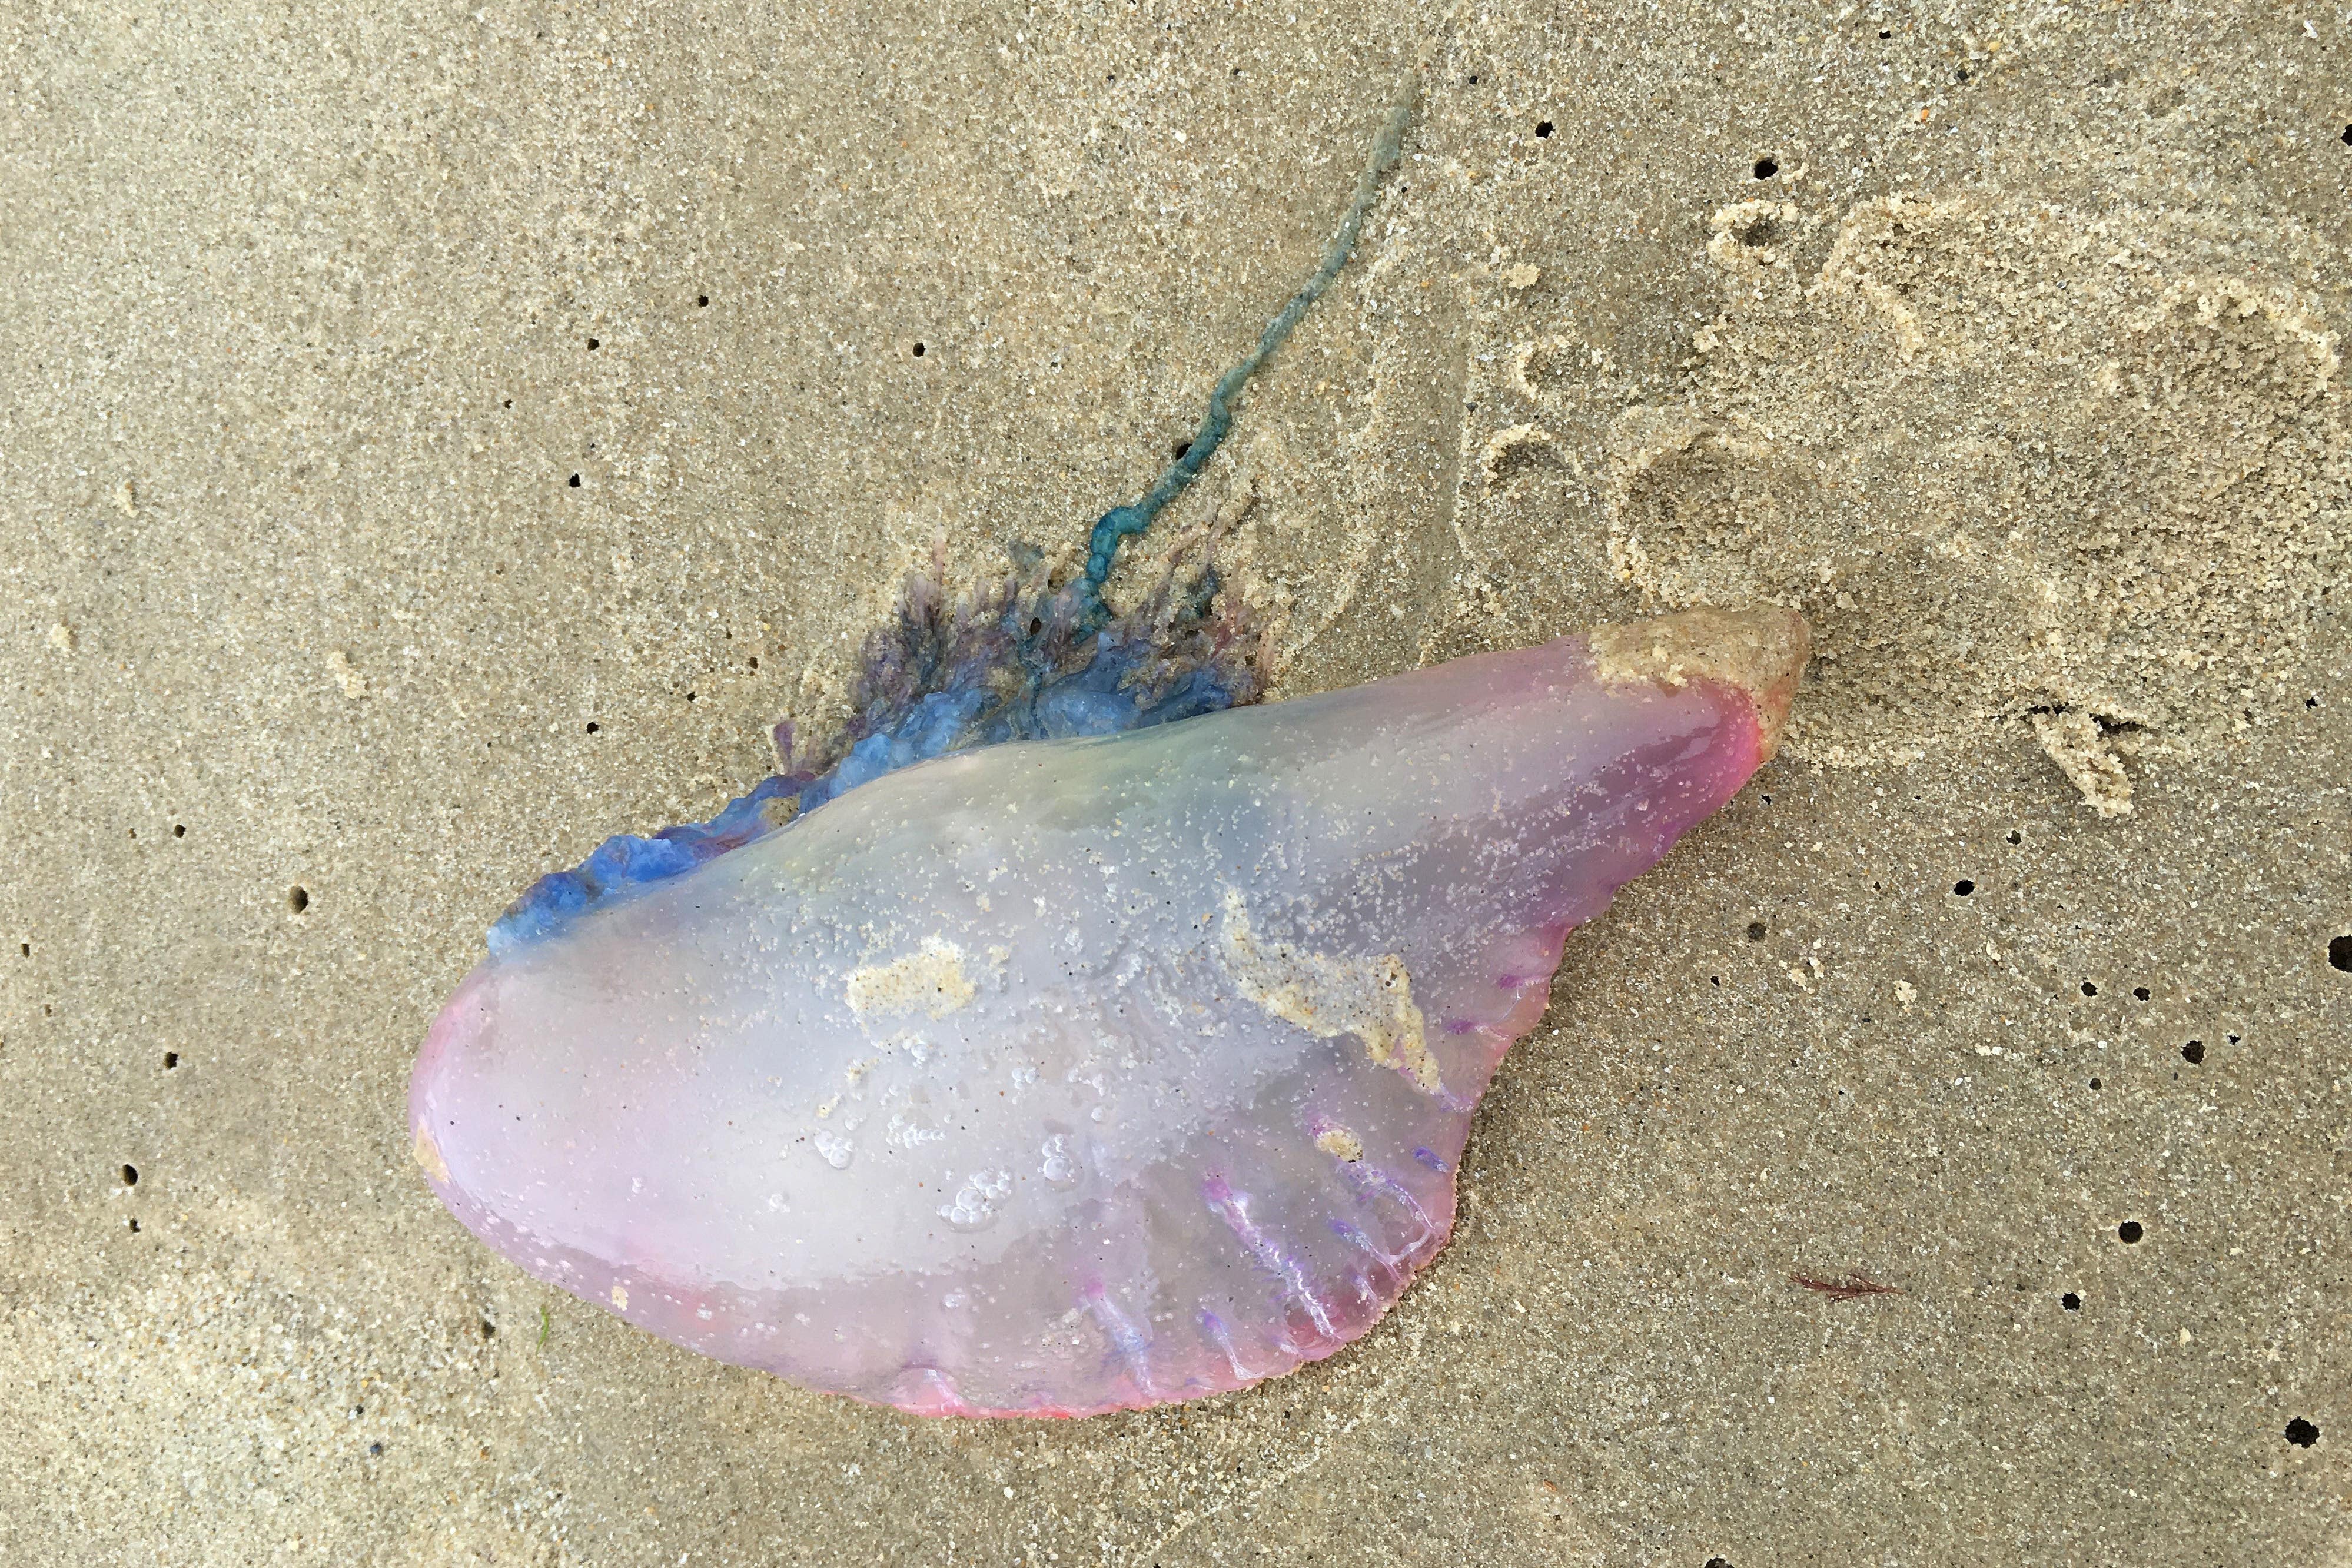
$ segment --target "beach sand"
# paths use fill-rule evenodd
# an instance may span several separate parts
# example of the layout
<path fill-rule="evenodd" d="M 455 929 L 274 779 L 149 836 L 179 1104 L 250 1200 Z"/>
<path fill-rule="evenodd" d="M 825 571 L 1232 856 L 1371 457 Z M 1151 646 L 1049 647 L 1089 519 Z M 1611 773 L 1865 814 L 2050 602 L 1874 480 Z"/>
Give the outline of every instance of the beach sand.
<path fill-rule="evenodd" d="M 0 16 L 0 1559 L 28 1563 L 2339 1563 L 2352 1552 L 2347 1293 L 2352 1110 L 2352 815 L 2347 808 L 2352 442 L 2340 354 L 2352 311 L 2352 26 L 2337 7 L 2078 5 L 1434 11 L 1290 6 L 140 6 L 98 0 Z M 771 722 L 837 723 L 857 643 L 935 546 L 961 581 L 1002 569 L 1009 543 L 1069 550 L 1192 431 L 1209 385 L 1314 264 L 1399 79 L 1433 39 L 1420 110 L 1351 266 L 1258 382 L 1204 479 L 1136 549 L 1138 569 L 1223 519 L 1220 564 L 1273 622 L 1276 697 L 1652 611 L 1771 598 L 1809 615 L 1819 654 L 1779 760 L 1570 944 L 1544 1026 L 1516 1049 L 1478 1115 L 1453 1245 L 1360 1345 L 1242 1396 L 1071 1424 L 920 1422 L 696 1358 L 523 1277 L 458 1229 L 409 1164 L 403 1096 L 415 1047 L 509 898 L 612 833 L 704 816 L 768 771 Z"/>

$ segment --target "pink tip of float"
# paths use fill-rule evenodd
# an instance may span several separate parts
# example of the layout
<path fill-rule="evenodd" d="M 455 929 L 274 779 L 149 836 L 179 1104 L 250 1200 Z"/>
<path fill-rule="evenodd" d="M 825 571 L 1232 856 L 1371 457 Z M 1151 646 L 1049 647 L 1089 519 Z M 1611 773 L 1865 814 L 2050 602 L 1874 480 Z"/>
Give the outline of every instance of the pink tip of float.
<path fill-rule="evenodd" d="M 1645 620 L 1597 626 L 1588 636 L 1599 678 L 1607 684 L 1654 683 L 1675 688 L 1694 679 L 1729 687 L 1748 699 L 1759 734 L 1759 762 L 1769 761 L 1778 750 L 1810 650 L 1810 627 L 1799 613 L 1764 605 L 1730 612 L 1705 607 Z"/>
<path fill-rule="evenodd" d="M 1344 690 L 1089 740 L 998 745 L 887 773 L 781 830 L 481 963 L 435 1021 L 411 1081 L 412 1148 L 437 1194 L 477 1235 L 528 1271 L 698 1352 L 919 1415 L 1067 1416 L 1147 1406 L 1245 1387 L 1333 1352 L 1370 1329 L 1447 1238 L 1470 1112 L 1506 1049 L 1541 1017 L 1566 933 L 1733 795 L 1778 744 L 1806 653 L 1803 621 L 1783 610 L 1696 611 L 1447 664 Z"/>

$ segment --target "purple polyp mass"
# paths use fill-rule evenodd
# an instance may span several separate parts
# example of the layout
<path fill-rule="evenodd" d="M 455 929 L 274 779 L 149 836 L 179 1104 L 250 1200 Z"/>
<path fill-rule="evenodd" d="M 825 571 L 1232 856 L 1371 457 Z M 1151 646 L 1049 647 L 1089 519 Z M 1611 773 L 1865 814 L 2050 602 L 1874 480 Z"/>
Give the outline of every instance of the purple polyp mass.
<path fill-rule="evenodd" d="M 1801 621 L 1764 610 L 1693 613 L 1453 662 L 1344 690 L 1087 737 L 980 745 L 881 774 L 736 847 L 503 947 L 472 972 L 433 1025 L 411 1086 L 414 1147 L 437 1194 L 475 1234 L 529 1272 L 701 1353 L 920 1414 L 1066 1415 L 1155 1405 L 1241 1388 L 1330 1353 L 1367 1331 L 1447 1239 L 1470 1113 L 1509 1045 L 1537 1024 L 1567 934 L 1734 794 L 1771 751 L 1805 654 Z"/>
<path fill-rule="evenodd" d="M 1105 597 L 1119 549 L 1181 495 L 1218 449 L 1244 384 L 1340 270 L 1402 132 L 1410 96 L 1392 108 L 1322 264 L 1216 387 L 1192 440 L 1141 498 L 1101 515 L 1074 574 L 1024 549 L 1003 580 L 956 599 L 923 575 L 866 646 L 845 730 L 813 753 L 780 725 L 781 770 L 708 822 L 606 840 L 579 867 L 541 878 L 491 929 L 488 953 L 436 1018 L 413 1073 L 414 1154 L 453 1214 L 520 1268 L 684 1347 L 926 1415 L 1077 1415 L 1237 1390 L 1328 1354 L 1369 1331 L 1447 1239 L 1469 1116 L 1505 1051 L 1541 1016 L 1566 935 L 1736 792 L 1773 749 L 1806 653 L 1803 623 L 1788 611 L 1697 612 L 1466 659 L 1321 696 L 1262 706 L 1249 613 L 1219 596 L 1212 539 L 1122 611 Z"/>

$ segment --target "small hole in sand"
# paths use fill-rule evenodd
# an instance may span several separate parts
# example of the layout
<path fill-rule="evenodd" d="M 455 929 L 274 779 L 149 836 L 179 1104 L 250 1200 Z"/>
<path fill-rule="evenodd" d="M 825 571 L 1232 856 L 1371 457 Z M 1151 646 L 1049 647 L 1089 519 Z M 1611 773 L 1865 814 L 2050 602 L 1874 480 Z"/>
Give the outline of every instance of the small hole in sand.
<path fill-rule="evenodd" d="M 921 358 L 925 356 L 927 350 L 927 345 L 922 342 L 919 341 L 912 345 L 912 357 Z"/>
<path fill-rule="evenodd" d="M 1548 139 L 1552 135 L 1554 128 L 1552 121 L 1546 121 L 1538 122 L 1535 128 L 1535 135 L 1539 139 Z"/>
<path fill-rule="evenodd" d="M 2102 1089 L 2102 1079 L 2095 1076 L 2089 1081 L 2089 1087 L 2095 1091 Z"/>
<path fill-rule="evenodd" d="M 127 1186 L 136 1186 L 141 1176 L 135 1166 L 126 1163 L 120 1167 L 120 1174 L 122 1184 Z"/>
<path fill-rule="evenodd" d="M 184 838 L 187 833 L 184 825 L 175 825 L 173 829 L 173 836 L 176 838 Z"/>
<path fill-rule="evenodd" d="M 1758 160 L 1753 166 L 1753 174 L 1756 179 L 1762 180 L 1772 178 L 1778 172 L 1777 160 L 1768 157 Z"/>
<path fill-rule="evenodd" d="M 1886 40 L 1892 37 L 1891 30 L 1883 29 L 1879 32 L 1878 36 L 1881 40 Z"/>
<path fill-rule="evenodd" d="M 2116 1234 L 2119 1240 L 2126 1245 L 2136 1245 L 2143 1238 L 2144 1229 L 2139 1222 L 2128 1220 L 2120 1224 L 2117 1227 Z"/>
<path fill-rule="evenodd" d="M 2062 1309 L 2070 1311 L 2079 1311 L 2082 1306 L 2081 1298 L 2077 1293 L 2070 1291 L 2063 1294 L 2061 1300 Z"/>
<path fill-rule="evenodd" d="M 595 352 L 601 347 L 599 339 L 593 337 L 586 340 L 586 347 L 591 352 Z"/>
<path fill-rule="evenodd" d="M 582 475 L 575 473 L 569 478 L 568 484 L 569 488 L 580 488 L 582 484 Z"/>
<path fill-rule="evenodd" d="M 163 1053 L 163 1064 L 165 1070 L 174 1070 L 179 1063 L 179 1054 L 175 1051 L 167 1051 Z"/>
<path fill-rule="evenodd" d="M 2013 830 L 2006 836 L 2006 841 L 2012 846 L 2021 845 L 2022 841 L 2021 833 Z"/>
<path fill-rule="evenodd" d="M 2205 1047 L 2201 1040 L 2191 1039 L 2181 1047 L 2181 1054 L 2184 1059 L 2191 1065 L 2200 1065 L 2205 1058 Z"/>
<path fill-rule="evenodd" d="M 2086 980 L 2083 982 L 2080 988 L 2082 994 L 2087 997 L 2095 997 L 2099 994 L 2097 985 Z"/>
<path fill-rule="evenodd" d="M 1975 885 L 1971 879 L 1962 879 L 1953 883 L 1952 891 L 1956 896 L 1964 897 L 1971 895 L 1975 889 Z"/>
<path fill-rule="evenodd" d="M 2338 971 L 2352 972 L 2352 934 L 2337 936 L 2330 940 L 2327 949 L 2328 964 Z"/>
<path fill-rule="evenodd" d="M 1192 443 L 1189 439 L 1176 443 L 1171 449 L 1173 458 L 1180 461 L 1184 458 L 1192 448 Z"/>
<path fill-rule="evenodd" d="M 585 723 L 585 732 L 591 734 L 596 734 L 601 732 L 601 726 L 599 722 L 592 721 Z"/>
<path fill-rule="evenodd" d="M 2290 1420 L 2284 1430 L 2284 1436 L 2287 1442 L 2300 1447 L 2308 1448 L 2315 1445 L 2320 1434 L 2316 1426 L 2300 1416 Z"/>
<path fill-rule="evenodd" d="M 299 915 L 305 913 L 310 903 L 310 896 L 303 886 L 296 885 L 289 889 L 288 896 L 288 905 L 292 913 Z"/>
<path fill-rule="evenodd" d="M 138 1234 L 141 1228 L 140 1223 L 135 1217 L 128 1221 L 130 1233 Z"/>
<path fill-rule="evenodd" d="M 707 308 L 710 302 L 709 297 L 706 294 L 697 296 L 697 308 Z"/>
<path fill-rule="evenodd" d="M 1763 921 L 1750 921 L 1746 930 L 1746 939 L 1750 942 L 1762 942 L 1767 934 L 1767 927 Z"/>
<path fill-rule="evenodd" d="M 2144 1002 L 2150 1000 L 2151 994 L 2149 988 L 2144 986 L 2135 987 L 2132 994 L 2136 999 Z"/>

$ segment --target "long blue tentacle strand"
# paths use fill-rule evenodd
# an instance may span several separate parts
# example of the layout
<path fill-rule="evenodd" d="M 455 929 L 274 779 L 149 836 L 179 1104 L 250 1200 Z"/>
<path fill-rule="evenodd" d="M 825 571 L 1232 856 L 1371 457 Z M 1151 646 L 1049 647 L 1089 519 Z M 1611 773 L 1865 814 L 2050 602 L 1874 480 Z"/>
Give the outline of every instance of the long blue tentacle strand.
<path fill-rule="evenodd" d="M 1213 390 L 1204 415 L 1192 439 L 1140 499 L 1104 512 L 1091 531 L 1086 564 L 1076 584 L 1081 599 L 1081 625 L 1098 627 L 1108 617 L 1101 595 L 1124 541 L 1141 532 L 1192 484 L 1223 442 L 1233 423 L 1234 406 L 1245 384 L 1283 343 L 1298 321 L 1345 268 L 1384 174 L 1399 160 L 1418 84 L 1416 74 L 1409 75 L 1375 142 L 1345 214 L 1314 273 L 1265 326 L 1251 353 L 1223 374 Z"/>

